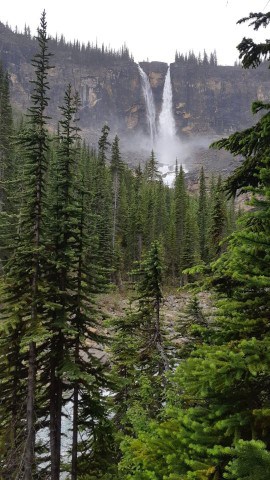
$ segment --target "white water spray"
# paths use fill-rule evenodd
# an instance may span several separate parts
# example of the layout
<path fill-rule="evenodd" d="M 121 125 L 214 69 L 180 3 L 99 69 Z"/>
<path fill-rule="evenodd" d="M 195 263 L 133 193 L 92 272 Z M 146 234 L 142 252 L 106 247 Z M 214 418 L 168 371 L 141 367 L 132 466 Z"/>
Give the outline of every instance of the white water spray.
<path fill-rule="evenodd" d="M 143 93 L 145 101 L 147 116 L 148 123 L 149 127 L 151 144 L 151 148 L 153 149 L 157 134 L 156 125 L 156 112 L 155 107 L 152 90 L 151 87 L 148 77 L 142 68 L 138 65 L 139 72 L 142 79 L 142 85 Z"/>
<path fill-rule="evenodd" d="M 168 142 L 175 137 L 176 133 L 175 121 L 173 115 L 172 89 L 170 73 L 170 67 L 169 65 L 165 79 L 163 94 L 162 107 L 159 119 L 159 136 L 164 138 Z"/>
<path fill-rule="evenodd" d="M 175 175 L 175 163 L 178 159 L 178 163 L 183 165 L 184 170 L 186 171 L 182 159 L 182 154 L 183 148 L 176 134 L 176 126 L 173 111 L 173 99 L 170 69 L 169 65 L 166 75 L 164 85 L 162 102 L 162 106 L 159 118 L 158 132 L 156 146 L 156 150 L 157 158 L 160 164 L 160 169 L 163 174 L 164 181 L 170 185 L 173 183 Z"/>

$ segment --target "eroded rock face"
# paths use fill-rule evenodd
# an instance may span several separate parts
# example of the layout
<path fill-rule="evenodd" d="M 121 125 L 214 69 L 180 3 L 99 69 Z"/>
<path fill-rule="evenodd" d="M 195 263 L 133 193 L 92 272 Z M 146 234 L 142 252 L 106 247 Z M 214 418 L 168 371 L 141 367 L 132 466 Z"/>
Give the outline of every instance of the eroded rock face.
<path fill-rule="evenodd" d="M 220 136 L 247 127 L 255 121 L 251 113 L 251 102 L 255 100 L 265 100 L 269 97 L 270 85 L 269 72 L 265 66 L 255 70 L 244 70 L 238 66 L 233 67 L 209 65 L 205 66 L 172 63 L 171 68 L 174 114 L 178 136 L 191 137 L 197 135 Z M 80 93 L 81 105 L 79 114 L 82 131 L 86 138 L 90 131 L 98 133 L 104 124 L 108 123 L 112 131 L 122 135 L 132 132 L 147 132 L 146 109 L 138 67 L 134 62 L 113 61 L 111 65 L 83 64 L 79 54 L 74 60 L 69 51 L 56 48 L 51 62 L 56 67 L 49 72 L 50 92 L 49 114 L 52 118 L 51 123 L 54 129 L 60 116 L 59 105 L 63 103 L 64 92 L 69 82 Z M 11 98 L 17 109 L 25 112 L 29 104 L 33 71 L 31 61 L 36 51 L 36 44 L 31 40 L 18 41 L 16 34 L 7 29 L 0 22 L 0 58 L 10 74 Z M 162 62 L 140 62 L 141 66 L 148 76 L 152 89 L 158 118 L 161 109 L 163 89 L 168 65 Z"/>
<path fill-rule="evenodd" d="M 196 135 L 200 134 L 217 135 L 229 134 L 236 130 L 245 128 L 254 122 L 254 117 L 251 112 L 251 103 L 255 100 L 266 100 L 270 85 L 270 79 L 266 67 L 255 70 L 245 70 L 238 66 L 194 66 L 171 64 L 171 70 L 174 110 L 178 134 Z"/>
<path fill-rule="evenodd" d="M 106 123 L 121 133 L 131 129 L 136 129 L 140 123 L 144 121 L 144 102 L 141 90 L 140 80 L 137 65 L 133 64 L 126 66 L 121 65 L 108 68 L 95 66 L 91 68 L 83 66 L 80 69 L 69 63 L 65 64 L 59 59 L 56 75 L 55 69 L 50 77 L 50 95 L 53 100 L 53 109 L 51 113 L 54 117 L 57 113 L 55 106 L 61 102 L 61 98 L 65 87 L 65 82 L 72 78 L 72 84 L 80 94 L 81 102 L 81 106 L 79 114 L 81 129 L 93 129 L 98 130 Z"/>

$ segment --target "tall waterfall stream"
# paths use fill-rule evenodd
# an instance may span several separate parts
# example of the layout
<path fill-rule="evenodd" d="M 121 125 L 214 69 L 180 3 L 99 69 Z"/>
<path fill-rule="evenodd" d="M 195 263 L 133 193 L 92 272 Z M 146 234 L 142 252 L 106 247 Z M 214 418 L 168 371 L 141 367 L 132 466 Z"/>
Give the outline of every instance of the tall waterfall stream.
<path fill-rule="evenodd" d="M 145 101 L 147 117 L 149 128 L 150 134 L 151 148 L 153 149 L 157 135 L 156 124 L 156 113 L 153 95 L 150 83 L 148 77 L 142 68 L 138 65 L 139 72 L 142 80 L 142 88 Z"/>

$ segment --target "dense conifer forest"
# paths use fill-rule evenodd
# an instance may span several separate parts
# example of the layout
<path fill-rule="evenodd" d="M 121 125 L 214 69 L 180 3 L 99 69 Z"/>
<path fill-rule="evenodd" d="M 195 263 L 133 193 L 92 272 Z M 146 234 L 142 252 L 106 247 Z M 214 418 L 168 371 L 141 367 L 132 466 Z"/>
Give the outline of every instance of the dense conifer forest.
<path fill-rule="evenodd" d="M 88 65 L 111 65 L 115 63 L 133 63 L 134 61 L 126 45 L 124 45 L 118 50 L 112 49 L 102 44 L 100 47 L 97 42 L 94 44 L 89 42 L 85 44 L 78 41 L 67 41 L 62 34 L 59 38 L 56 34 L 55 38 L 50 38 L 50 52 L 57 53 L 63 57 L 68 56 L 70 62 Z M 1 53 L 2 61 L 5 61 L 6 47 L 12 42 L 14 53 L 19 45 L 23 43 L 27 51 L 33 55 L 35 54 L 36 44 L 36 37 L 32 35 L 29 27 L 25 26 L 24 31 L 20 32 L 17 28 L 13 31 L 11 27 L 0 22 L 0 37 L 2 41 L 2 49 Z"/>
<path fill-rule="evenodd" d="M 121 153 L 121 138 L 111 138 L 109 125 L 103 125 L 96 150 L 90 149 L 80 137 L 79 97 L 70 84 L 63 93 L 57 132 L 49 134 L 47 108 L 50 102 L 49 70 L 54 67 L 44 11 L 38 31 L 38 51 L 34 54 L 31 105 L 19 124 L 14 122 L 9 93 L 9 74 L 0 64 L 0 226 L 0 292 L 1 296 L 0 339 L 0 478 L 4 480 L 64 479 L 79 480 L 268 480 L 270 473 L 270 387 L 269 272 L 270 242 L 269 103 L 254 102 L 252 110 L 263 114 L 255 126 L 214 143 L 211 148 L 224 149 L 243 158 L 241 165 L 224 181 L 219 175 L 208 178 L 202 167 L 196 193 L 189 191 L 183 166 L 175 164 L 175 183 L 170 187 L 164 183 L 153 150 L 146 164 L 130 169 Z M 184 341 L 172 343 L 162 313 L 165 292 L 190 291 L 190 300 L 174 322 L 174 335 Z M 269 42 L 257 45 L 250 39 L 244 39 L 239 46 L 240 58 L 245 68 L 254 67 L 269 59 Z M 124 314 L 109 316 L 102 307 L 101 296 L 118 292 L 129 298 Z M 258 13 L 242 20 L 250 22 L 255 29 L 269 25 L 270 15 Z M 197 298 L 200 291 L 211 293 L 213 307 L 208 316 Z M 249 201 L 243 211 L 235 210 L 234 197 L 244 192 Z M 113 55 L 133 61 L 125 49 L 120 53 L 95 51 L 95 55 Z M 216 66 L 216 55 L 200 60 Z M 95 346 L 107 353 L 105 359 L 96 354 Z M 178 62 L 192 61 L 180 55 L 176 54 Z M 74 45 L 74 55 L 81 47 Z"/>

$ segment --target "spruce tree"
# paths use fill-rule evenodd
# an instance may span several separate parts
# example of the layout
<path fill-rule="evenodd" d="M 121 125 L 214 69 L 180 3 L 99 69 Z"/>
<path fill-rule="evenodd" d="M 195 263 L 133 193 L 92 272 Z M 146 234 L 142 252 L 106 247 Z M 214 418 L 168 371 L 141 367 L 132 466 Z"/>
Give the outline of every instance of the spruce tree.
<path fill-rule="evenodd" d="M 164 340 L 164 335 L 160 310 L 163 296 L 162 292 L 163 272 L 163 264 L 161 250 L 161 246 L 158 241 L 154 241 L 145 255 L 135 274 L 138 275 L 137 289 L 138 307 L 138 319 L 139 323 L 137 333 L 138 350 L 136 364 L 141 373 L 138 378 L 138 382 L 141 391 L 137 393 L 137 398 L 140 398 L 140 406 L 144 409 L 147 416 L 152 417 L 158 412 L 161 406 L 163 398 L 163 389 L 166 382 L 165 372 L 169 369 L 169 365 Z"/>
<path fill-rule="evenodd" d="M 118 214 L 119 192 L 120 186 L 121 174 L 123 170 L 123 164 L 121 158 L 119 147 L 119 139 L 117 135 L 116 135 L 112 145 L 111 169 L 112 178 L 113 186 L 113 218 L 112 241 L 113 251 L 115 247 L 118 222 Z"/>
<path fill-rule="evenodd" d="M 184 223 L 185 226 L 184 235 L 182 243 L 182 267 L 183 269 L 182 278 L 184 281 L 184 270 L 190 268 L 196 264 L 199 260 L 198 230 L 197 219 L 197 204 L 191 196 L 187 196 L 186 203 L 186 207 Z M 190 282 L 191 278 L 190 274 L 187 274 L 187 280 Z"/>
<path fill-rule="evenodd" d="M 124 165 L 122 161 L 119 146 L 119 139 L 117 134 L 112 144 L 111 168 L 112 184 L 112 198 L 113 202 L 112 209 L 113 216 L 112 221 L 112 265 L 114 272 L 114 279 L 116 284 L 121 288 L 122 284 L 120 268 L 121 251 L 120 250 L 119 239 L 120 241 L 119 235 L 120 225 L 119 216 L 121 200 L 120 194 L 123 188 L 123 182 L 122 182 L 124 170 Z M 123 224 L 122 229 L 125 228 Z"/>
<path fill-rule="evenodd" d="M 201 169 L 199 181 L 199 189 L 198 212 L 198 217 L 199 237 L 200 253 L 200 257 L 203 262 L 207 263 L 209 256 L 208 249 L 209 251 L 208 240 L 208 203 L 206 187 L 205 176 L 203 166 Z"/>
<path fill-rule="evenodd" d="M 212 259 L 217 258 L 221 253 L 224 248 L 222 248 L 222 241 L 225 236 L 226 230 L 226 207 L 225 203 L 224 192 L 222 189 L 222 181 L 220 175 L 211 193 L 213 194 L 212 202 L 211 215 L 209 229 L 209 236 L 210 252 Z"/>
<path fill-rule="evenodd" d="M 9 209 L 10 205 L 8 197 L 10 191 L 10 187 L 9 183 L 12 181 L 13 167 L 13 151 L 12 145 L 13 123 L 9 89 L 9 78 L 8 74 L 4 69 L 0 62 L 0 178 L 1 182 L 0 199 L 0 211 Z"/>
<path fill-rule="evenodd" d="M 158 169 L 158 163 L 155 156 L 154 152 L 152 149 L 151 154 L 149 160 L 146 162 L 144 172 L 145 177 L 147 180 L 147 181 L 151 182 L 162 179 L 161 178 L 161 175 Z"/>
<path fill-rule="evenodd" d="M 162 299 L 162 290 L 163 268 L 161 254 L 161 245 L 154 241 L 149 250 L 144 256 L 142 262 L 134 272 L 135 279 L 137 276 L 135 302 L 127 310 L 125 315 L 110 321 L 113 334 L 111 345 L 111 351 L 113 391 L 113 419 L 117 432 L 116 441 L 120 441 L 131 436 L 136 436 L 142 427 L 147 425 L 148 421 L 159 413 L 164 399 L 164 388 L 166 384 L 166 377 L 165 373 L 169 369 L 169 365 L 160 311 Z"/>
<path fill-rule="evenodd" d="M 142 244 L 143 246 L 142 235 L 143 230 L 142 223 L 142 178 L 143 174 L 140 165 L 135 170 L 136 179 L 135 182 L 135 204 L 136 208 L 135 215 L 135 233 L 137 248 L 136 247 L 137 255 L 135 256 L 135 260 L 140 260 L 142 253 Z"/>
<path fill-rule="evenodd" d="M 165 260 L 167 268 L 166 270 L 167 276 L 168 281 L 171 279 L 173 284 L 177 283 L 178 275 L 178 252 L 176 239 L 175 216 L 175 204 L 174 193 L 173 191 L 169 193 L 169 200 L 167 210 L 168 208 L 168 226 L 164 234 L 165 255 Z"/>
<path fill-rule="evenodd" d="M 48 135 L 46 127 L 47 118 L 45 112 L 48 102 L 48 77 L 50 54 L 48 50 L 48 39 L 46 29 L 46 19 L 45 12 L 43 12 L 37 37 L 39 49 L 32 62 L 35 69 L 35 78 L 32 82 L 34 87 L 31 97 L 31 106 L 29 110 L 29 121 L 19 139 L 24 159 L 24 178 L 25 190 L 20 215 L 20 228 L 16 241 L 14 253 L 10 261 L 10 266 L 7 275 L 7 284 L 12 285 L 9 295 L 5 295 L 5 321 L 10 323 L 10 330 L 20 336 L 20 350 L 27 352 L 28 362 L 26 419 L 26 432 L 23 464 L 24 480 L 32 480 L 35 469 L 35 458 L 34 454 L 36 422 L 35 409 L 37 361 L 38 349 L 42 338 L 46 337 L 46 330 L 44 326 L 44 296 L 43 273 L 45 241 L 44 237 L 45 211 L 45 182 L 48 160 Z"/>
<path fill-rule="evenodd" d="M 95 224 L 95 232 L 97 236 L 99 244 L 98 248 L 99 252 L 99 262 L 102 267 L 108 270 L 112 268 L 112 226 L 113 222 L 112 207 L 112 186 L 111 177 L 108 166 L 106 164 L 108 160 L 108 149 L 110 145 L 108 138 L 110 128 L 105 124 L 102 129 L 98 144 L 98 155 L 95 161 L 93 172 L 91 200 L 91 208 Z"/>
<path fill-rule="evenodd" d="M 0 238 L 0 265 L 2 269 L 12 250 L 12 243 L 10 239 L 14 238 L 16 234 L 16 214 L 18 213 L 20 202 L 20 195 L 18 191 L 21 190 L 21 180 L 16 171 L 19 169 L 20 155 L 15 145 L 14 136 L 14 130 L 9 88 L 10 79 L 8 74 L 0 63 L 0 229 L 1 233 Z"/>
<path fill-rule="evenodd" d="M 187 194 L 186 190 L 184 170 L 181 165 L 179 173 L 176 177 L 175 182 L 175 192 L 174 190 L 175 198 L 175 224 L 176 234 L 177 256 L 177 262 L 178 274 L 180 278 L 180 284 L 184 283 L 183 282 L 183 276 L 182 272 L 184 267 L 183 262 L 183 246 L 185 231 L 185 221 L 187 198 Z"/>
<path fill-rule="evenodd" d="M 61 448 L 61 432 L 64 384 L 63 377 L 65 349 L 67 348 L 67 332 L 71 319 L 74 314 L 74 262 L 74 251 L 77 245 L 78 218 L 80 214 L 77 204 L 75 185 L 76 178 L 75 174 L 78 162 L 78 128 L 76 123 L 77 101 L 76 95 L 72 94 L 71 85 L 67 86 L 64 98 L 64 104 L 60 107 L 62 118 L 59 123 L 59 131 L 56 143 L 56 149 L 51 163 L 49 192 L 51 201 L 48 210 L 50 221 L 47 232 L 47 248 L 50 253 L 47 264 L 47 278 L 49 285 L 47 293 L 47 303 L 48 329 L 50 333 L 50 338 L 47 347 L 50 353 L 49 366 L 49 374 L 50 379 L 49 394 L 50 416 L 50 463 L 52 480 L 59 480 L 60 470 Z M 49 375 L 47 369 L 43 375 Z"/>
<path fill-rule="evenodd" d="M 102 310 L 97 304 L 96 296 L 105 290 L 107 282 L 106 274 L 108 269 L 104 269 L 101 260 L 103 252 L 95 222 L 97 217 L 96 212 L 89 208 L 93 199 L 91 186 L 96 179 L 95 174 L 92 168 L 99 167 L 101 163 L 96 163 L 96 158 L 91 152 L 90 159 L 88 153 L 80 151 L 73 184 L 74 192 L 74 201 L 73 210 L 75 214 L 74 230 L 71 234 L 69 245 L 72 262 L 72 269 L 69 275 L 72 311 L 69 317 L 66 335 L 63 375 L 67 380 L 72 407 L 71 419 L 72 423 L 72 438 L 70 471 L 72 480 L 87 474 L 91 478 L 99 478 L 107 468 L 114 451 L 111 439 L 111 423 L 109 418 L 106 397 L 102 394 L 108 386 L 106 375 L 107 367 L 96 354 L 96 350 L 103 349 L 106 341 L 103 331 L 102 322 L 105 316 Z M 89 159 L 94 160 L 89 172 Z M 110 209 L 106 214 L 112 213 Z"/>

